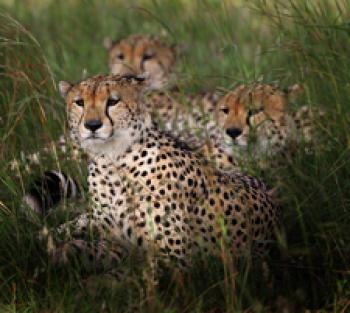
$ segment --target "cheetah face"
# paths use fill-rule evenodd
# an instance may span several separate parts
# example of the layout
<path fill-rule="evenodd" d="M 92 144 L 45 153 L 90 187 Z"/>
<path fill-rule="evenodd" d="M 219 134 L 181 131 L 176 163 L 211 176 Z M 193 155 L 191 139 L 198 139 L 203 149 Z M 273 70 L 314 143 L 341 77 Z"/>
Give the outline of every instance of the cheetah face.
<path fill-rule="evenodd" d="M 105 39 L 104 44 L 109 52 L 109 65 L 111 73 L 123 75 L 132 73 L 138 75 L 143 75 L 148 78 L 149 82 L 148 88 L 152 90 L 159 90 L 164 88 L 170 81 L 177 55 L 175 47 L 169 46 L 156 37 L 144 35 L 133 35 L 119 41 L 113 42 L 107 38 Z"/>
<path fill-rule="evenodd" d="M 218 124 L 222 126 L 225 132 L 233 141 L 237 145 L 243 147 L 258 141 L 264 137 L 270 125 L 274 125 L 281 122 L 285 114 L 287 98 L 287 94 L 269 85 L 262 84 L 251 87 L 242 85 L 225 95 L 218 103 L 216 109 L 216 116 Z"/>
<path fill-rule="evenodd" d="M 143 86 L 144 79 L 136 76 L 130 76 L 110 75 L 108 76 L 96 76 L 80 82 L 74 85 L 67 82 L 60 82 L 59 87 L 61 94 L 65 99 L 67 106 L 70 128 L 73 139 L 80 144 L 82 148 L 89 152 L 100 154 L 109 152 L 112 149 L 117 149 L 116 146 L 123 149 L 128 146 L 135 136 L 139 126 L 142 108 L 143 106 L 138 103 Z"/>

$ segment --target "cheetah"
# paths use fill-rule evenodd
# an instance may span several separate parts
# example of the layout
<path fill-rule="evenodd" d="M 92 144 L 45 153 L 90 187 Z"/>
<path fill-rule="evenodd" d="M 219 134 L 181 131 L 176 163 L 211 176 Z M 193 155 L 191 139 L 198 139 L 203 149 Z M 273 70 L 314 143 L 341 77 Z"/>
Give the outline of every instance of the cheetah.
<path fill-rule="evenodd" d="M 248 152 L 253 159 L 259 163 L 259 167 L 263 168 L 267 166 L 271 167 L 278 158 L 285 155 L 293 145 L 298 144 L 302 141 L 309 144 L 316 139 L 314 119 L 316 115 L 311 108 L 304 106 L 294 113 L 290 109 L 290 103 L 295 100 L 302 91 L 302 87 L 297 84 L 291 86 L 286 90 L 279 89 L 269 84 L 258 83 L 254 85 L 241 85 L 226 94 L 218 101 L 216 113 L 217 122 L 232 139 L 234 146 L 241 148 L 241 153 L 246 156 Z M 319 110 L 318 115 L 323 117 L 323 112 Z"/>
<path fill-rule="evenodd" d="M 114 41 L 109 38 L 104 38 L 104 47 L 108 50 L 109 58 L 109 66 L 111 74 L 132 74 L 145 75 L 149 80 L 148 90 L 164 90 L 173 85 L 175 76 L 174 72 L 178 58 L 181 49 L 176 45 L 169 45 L 159 37 L 154 35 L 140 34 L 134 34 L 122 39 Z"/>
<path fill-rule="evenodd" d="M 158 258 L 166 263 L 172 262 L 181 267 L 187 267 L 191 265 L 192 256 L 200 250 L 206 253 L 216 255 L 225 247 L 235 256 L 240 256 L 260 254 L 266 251 L 277 230 L 280 216 L 280 207 L 273 202 L 264 183 L 256 178 L 241 174 L 229 175 L 219 171 L 198 154 L 170 134 L 159 129 L 145 108 L 142 96 L 145 85 L 144 79 L 138 76 L 100 75 L 86 79 L 73 85 L 67 82 L 60 82 L 59 89 L 67 104 L 68 122 L 72 139 L 84 149 L 89 157 L 88 185 L 92 200 L 92 209 L 60 227 L 58 232 L 62 237 L 71 236 L 71 240 L 63 243 L 55 254 L 59 262 L 66 260 L 66 253 L 74 251 L 81 255 L 85 254 L 95 261 L 105 258 L 109 248 L 105 241 L 112 242 L 112 264 L 117 264 L 133 249 L 145 252 L 151 249 Z M 89 230 L 93 230 L 98 236 L 98 242 L 93 245 L 83 239 Z"/>
<path fill-rule="evenodd" d="M 177 136 L 189 142 L 191 146 L 196 147 L 200 143 L 195 136 L 201 134 L 200 128 L 202 123 L 196 124 L 196 131 L 186 132 L 189 127 L 187 115 L 192 113 L 187 107 L 197 107 L 198 103 L 214 102 L 218 99 L 214 93 L 201 96 L 184 95 L 175 88 L 170 89 L 174 84 L 175 70 L 177 61 L 182 48 L 178 46 L 168 44 L 157 36 L 149 35 L 134 34 L 121 40 L 113 41 L 107 37 L 104 41 L 104 46 L 108 49 L 110 72 L 117 74 L 138 73 L 147 77 L 147 95 L 145 104 L 155 120 L 166 129 L 173 132 Z M 55 203 L 59 201 L 52 201 L 52 198 L 59 199 L 65 195 L 71 197 L 79 187 L 74 185 L 75 181 L 66 174 L 51 170 L 47 170 L 41 178 L 35 180 L 22 200 L 31 208 L 39 214 L 48 210 Z M 32 155 L 38 163 L 45 155 L 54 153 L 74 161 L 85 162 L 84 152 L 65 135 L 61 135 L 56 145 L 44 148 L 41 154 L 37 152 L 26 157 L 26 168 L 33 168 Z M 199 113 L 197 109 L 195 118 L 199 122 Z M 14 167 L 18 167 L 18 161 L 13 162 Z M 191 124 L 192 130 L 194 121 L 192 117 Z M 184 107 L 183 102 L 184 100 L 188 105 Z M 50 195 L 55 192 L 55 196 Z"/>

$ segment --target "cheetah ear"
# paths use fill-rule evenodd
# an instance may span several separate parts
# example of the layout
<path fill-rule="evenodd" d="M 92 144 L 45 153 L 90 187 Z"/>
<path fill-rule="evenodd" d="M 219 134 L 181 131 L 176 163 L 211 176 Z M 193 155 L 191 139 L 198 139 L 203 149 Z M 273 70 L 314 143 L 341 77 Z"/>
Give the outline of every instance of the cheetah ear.
<path fill-rule="evenodd" d="M 105 37 L 103 41 L 103 46 L 107 49 L 105 50 L 110 50 L 112 48 L 113 44 L 113 40 L 109 37 Z"/>
<path fill-rule="evenodd" d="M 295 84 L 293 85 L 288 87 L 287 91 L 288 101 L 294 101 L 304 92 L 304 88 L 299 84 Z"/>
<path fill-rule="evenodd" d="M 69 91 L 72 87 L 72 84 L 66 81 L 60 81 L 58 87 L 59 85 L 59 90 L 62 97 L 65 98 L 67 95 Z"/>

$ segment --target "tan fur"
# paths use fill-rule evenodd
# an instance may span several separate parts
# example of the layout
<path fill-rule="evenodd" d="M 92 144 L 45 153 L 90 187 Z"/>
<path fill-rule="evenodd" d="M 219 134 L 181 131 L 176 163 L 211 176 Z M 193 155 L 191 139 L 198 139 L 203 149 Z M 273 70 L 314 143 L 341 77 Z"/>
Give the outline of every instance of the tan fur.
<path fill-rule="evenodd" d="M 137 75 L 144 74 L 148 77 L 150 84 L 150 88 L 159 90 L 162 89 L 169 84 L 169 80 L 174 69 L 177 56 L 177 49 L 173 46 L 168 45 L 158 37 L 149 35 L 134 34 L 122 40 L 114 42 L 105 39 L 105 45 L 109 52 L 109 65 L 111 73 L 123 75 L 132 73 Z"/>
<path fill-rule="evenodd" d="M 225 95 L 219 102 L 217 108 L 218 121 L 222 123 L 225 129 L 232 128 L 236 128 L 243 129 L 247 124 L 248 111 L 257 112 L 262 111 L 266 117 L 278 121 L 283 115 L 287 108 L 287 104 L 288 94 L 268 84 L 259 84 L 251 86 L 241 85 Z M 223 112 L 224 108 L 228 110 L 228 115 Z M 261 118 L 258 122 L 262 122 Z"/>

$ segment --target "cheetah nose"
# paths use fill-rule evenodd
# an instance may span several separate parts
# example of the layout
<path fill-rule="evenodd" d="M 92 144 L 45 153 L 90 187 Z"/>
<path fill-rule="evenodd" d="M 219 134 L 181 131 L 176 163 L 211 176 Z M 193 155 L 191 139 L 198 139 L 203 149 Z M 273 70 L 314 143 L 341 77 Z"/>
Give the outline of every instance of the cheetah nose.
<path fill-rule="evenodd" d="M 228 128 L 230 129 L 226 129 L 226 133 L 232 138 L 234 139 L 239 136 L 242 132 L 243 131 L 237 128 Z"/>
<path fill-rule="evenodd" d="M 89 120 L 84 123 L 84 125 L 85 127 L 93 132 L 94 132 L 99 129 L 102 125 L 102 122 L 99 120 Z"/>

